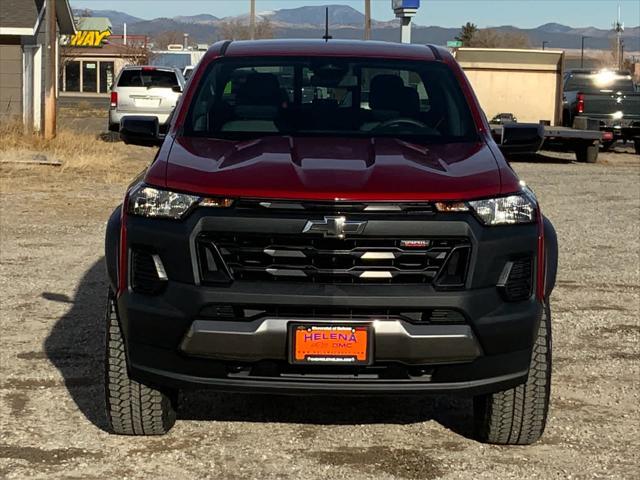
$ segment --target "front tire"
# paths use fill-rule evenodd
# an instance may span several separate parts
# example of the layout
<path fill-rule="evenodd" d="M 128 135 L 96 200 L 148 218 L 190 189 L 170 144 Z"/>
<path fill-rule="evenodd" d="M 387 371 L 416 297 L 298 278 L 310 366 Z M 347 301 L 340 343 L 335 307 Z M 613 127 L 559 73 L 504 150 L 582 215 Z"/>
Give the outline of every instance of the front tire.
<path fill-rule="evenodd" d="M 130 379 L 128 374 L 125 348 L 119 323 L 116 306 L 113 294 L 110 291 L 107 305 L 106 316 L 106 351 L 104 364 L 105 368 L 105 393 L 108 422 L 112 432 L 121 435 L 161 435 L 167 433 L 175 423 L 176 415 L 171 400 L 166 394 Z"/>
<path fill-rule="evenodd" d="M 486 443 L 506 445 L 528 445 L 537 441 L 542 435 L 546 425 L 550 396 L 552 358 L 551 313 L 548 303 L 544 308 L 532 354 L 528 379 L 525 383 L 509 390 L 487 395 L 478 396 L 474 398 L 474 416 L 477 438 Z"/>

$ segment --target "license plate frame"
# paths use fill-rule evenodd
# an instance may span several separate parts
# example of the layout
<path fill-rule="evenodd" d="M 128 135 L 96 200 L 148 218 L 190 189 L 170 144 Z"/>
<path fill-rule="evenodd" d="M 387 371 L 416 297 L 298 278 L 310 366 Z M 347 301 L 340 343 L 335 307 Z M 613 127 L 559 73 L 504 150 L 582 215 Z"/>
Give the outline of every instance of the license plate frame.
<path fill-rule="evenodd" d="M 288 326 L 288 339 L 287 343 L 289 363 L 296 365 L 324 365 L 341 366 L 370 365 L 373 361 L 373 329 L 371 324 L 356 324 L 347 322 L 331 323 L 315 322 L 311 323 L 291 322 Z M 325 334 L 324 338 L 317 339 L 314 346 L 310 346 L 306 349 L 299 346 L 300 335 L 306 334 Z M 328 348 L 323 353 L 324 347 L 320 344 L 329 342 L 346 343 L 353 343 L 350 334 L 355 335 L 357 345 L 352 348 Z M 336 339 L 330 338 L 334 332 Z M 305 356 L 305 350 L 310 354 Z M 344 335 L 350 336 L 345 339 Z"/>
<path fill-rule="evenodd" d="M 156 97 L 150 98 L 143 98 L 137 97 L 139 98 L 134 98 L 134 105 L 138 108 L 145 108 L 156 109 L 160 107 L 161 99 Z"/>

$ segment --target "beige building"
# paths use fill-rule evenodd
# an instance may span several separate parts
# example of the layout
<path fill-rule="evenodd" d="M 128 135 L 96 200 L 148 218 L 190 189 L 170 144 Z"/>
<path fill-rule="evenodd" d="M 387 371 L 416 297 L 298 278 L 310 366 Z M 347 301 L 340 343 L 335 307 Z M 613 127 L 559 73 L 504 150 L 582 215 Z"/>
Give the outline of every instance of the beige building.
<path fill-rule="evenodd" d="M 490 119 L 501 113 L 513 113 L 519 122 L 534 123 L 545 121 L 553 125 L 560 125 L 562 118 L 563 62 L 564 52 L 558 51 L 470 48 L 461 48 L 456 53 L 456 58 L 464 70 L 476 93 L 486 116 Z"/>

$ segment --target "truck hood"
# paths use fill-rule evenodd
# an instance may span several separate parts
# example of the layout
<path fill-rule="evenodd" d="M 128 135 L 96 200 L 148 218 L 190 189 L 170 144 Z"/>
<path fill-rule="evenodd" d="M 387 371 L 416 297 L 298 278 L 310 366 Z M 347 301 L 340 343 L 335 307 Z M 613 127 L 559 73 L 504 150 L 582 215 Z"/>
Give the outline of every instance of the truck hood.
<path fill-rule="evenodd" d="M 501 191 L 500 175 L 497 162 L 490 149 L 484 142 L 459 143 L 423 146 L 391 138 L 361 139 L 274 136 L 248 141 L 234 141 L 200 138 L 178 137 L 171 148 L 166 167 L 166 187 L 173 190 L 220 196 L 288 199 L 382 201 L 412 201 L 465 199 L 498 195 Z"/>

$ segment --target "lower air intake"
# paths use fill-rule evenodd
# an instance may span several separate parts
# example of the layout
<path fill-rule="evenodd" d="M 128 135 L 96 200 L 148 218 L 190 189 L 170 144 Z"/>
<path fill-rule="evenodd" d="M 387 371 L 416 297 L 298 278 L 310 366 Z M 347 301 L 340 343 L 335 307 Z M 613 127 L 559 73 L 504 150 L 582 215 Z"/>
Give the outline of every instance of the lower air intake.
<path fill-rule="evenodd" d="M 158 294 L 166 287 L 166 274 L 159 258 L 154 259 L 154 254 L 140 249 L 133 249 L 131 260 L 131 287 L 134 292 L 150 295 Z"/>
<path fill-rule="evenodd" d="M 532 293 L 532 257 L 524 257 L 508 262 L 505 266 L 499 285 L 502 293 L 506 300 L 511 302 L 522 301 L 529 299 Z"/>

